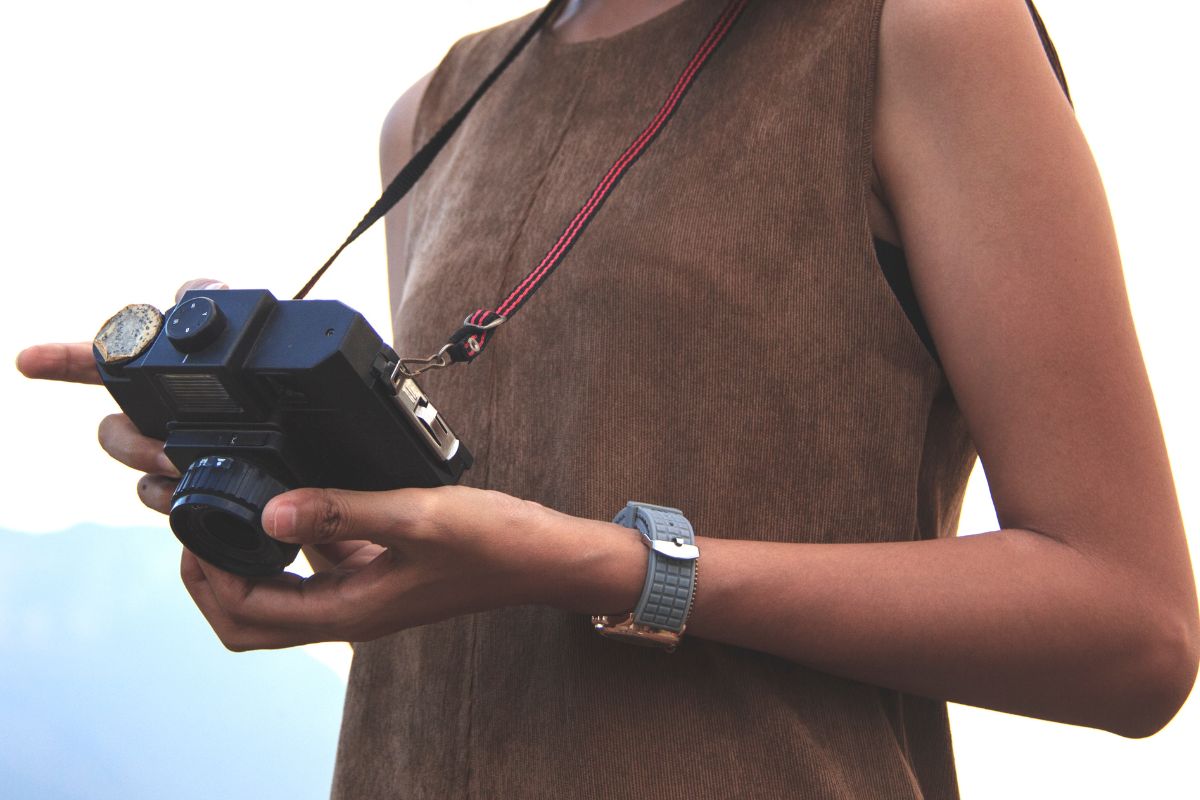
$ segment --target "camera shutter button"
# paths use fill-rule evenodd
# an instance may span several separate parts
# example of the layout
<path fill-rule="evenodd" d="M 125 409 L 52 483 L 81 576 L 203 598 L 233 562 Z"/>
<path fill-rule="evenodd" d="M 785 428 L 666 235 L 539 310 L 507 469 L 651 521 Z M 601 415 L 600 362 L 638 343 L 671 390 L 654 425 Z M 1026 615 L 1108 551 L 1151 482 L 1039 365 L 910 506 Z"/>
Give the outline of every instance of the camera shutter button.
<path fill-rule="evenodd" d="M 213 342 L 226 327 L 226 319 L 215 302 L 207 297 L 193 297 L 182 302 L 175 307 L 164 325 L 166 336 L 175 348 L 181 352 L 188 353 L 199 351 Z"/>

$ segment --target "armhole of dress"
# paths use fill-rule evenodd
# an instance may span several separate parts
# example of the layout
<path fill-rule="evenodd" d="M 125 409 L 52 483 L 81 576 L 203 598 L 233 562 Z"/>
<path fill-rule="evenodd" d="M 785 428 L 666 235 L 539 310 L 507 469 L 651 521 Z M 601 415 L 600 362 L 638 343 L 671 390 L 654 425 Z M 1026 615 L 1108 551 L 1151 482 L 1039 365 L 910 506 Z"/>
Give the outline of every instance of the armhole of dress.
<path fill-rule="evenodd" d="M 941 363 L 925 319 L 917 302 L 903 248 L 876 236 L 871 229 L 868 208 L 874 180 L 874 112 L 880 44 L 880 28 L 884 0 L 871 0 L 868 51 L 861 122 L 862 160 L 860 180 L 866 232 L 873 244 L 872 250 L 876 263 L 895 299 L 927 353 L 940 369 Z"/>
<path fill-rule="evenodd" d="M 414 222 L 413 199 L 416 193 L 411 191 L 400 208 L 395 208 L 388 212 L 389 216 L 403 212 L 404 216 L 405 239 L 402 267 L 392 262 L 389 251 L 387 262 L 387 277 L 390 317 L 393 345 L 399 329 L 399 315 L 405 293 L 414 250 L 413 232 L 416 228 Z M 429 114 L 428 109 L 438 76 L 451 56 L 449 50 L 433 72 L 418 101 L 409 133 L 409 158 L 419 150 L 427 138 L 424 126 Z M 385 187 L 389 179 L 385 177 L 384 182 Z"/>
<path fill-rule="evenodd" d="M 459 51 L 468 37 L 463 37 L 453 43 L 433 71 L 417 106 L 411 137 L 410 145 L 414 154 L 425 143 L 445 120 L 440 118 L 449 114 L 440 113 L 442 108 L 432 108 L 436 104 L 432 98 L 444 97 L 446 81 L 450 80 L 449 75 L 457 58 Z"/>
<path fill-rule="evenodd" d="M 941 361 L 926 321 L 918 303 L 912 283 L 905 254 L 901 248 L 885 240 L 873 237 L 874 250 L 878 264 L 889 286 L 917 335 L 934 361 L 941 367 Z"/>
<path fill-rule="evenodd" d="M 468 37 L 463 37 L 452 44 L 431 74 L 418 102 L 410 134 L 410 154 L 416 154 L 444 121 L 439 117 L 447 116 L 441 107 L 444 103 L 445 85 L 451 78 L 461 45 Z M 414 205 L 412 200 L 419 195 L 420 181 L 406 199 L 404 212 L 407 216 L 404 271 L 397 284 L 393 284 L 392 266 L 389 262 L 388 270 L 389 302 L 393 335 L 397 329 L 401 303 L 415 248 L 414 231 L 418 228 L 414 221 Z"/>
<path fill-rule="evenodd" d="M 1043 47 L 1051 66 L 1068 102 L 1073 106 L 1073 102 L 1066 77 L 1055 46 L 1040 15 L 1035 6 L 1033 0 L 1026 0 L 1026 4 L 1035 26 Z"/>
<path fill-rule="evenodd" d="M 902 248 L 872 235 L 876 260 L 892 292 L 919 338 L 932 358 L 940 367 L 941 363 L 936 347 L 915 293 L 906 257 Z M 884 0 L 873 0 L 863 122 L 864 160 L 862 181 L 864 202 L 870 193 L 874 174 L 874 151 L 873 132 L 874 108 L 880 45 L 880 27 Z M 1032 0 L 1025 0 L 1028 9 L 1049 63 L 1068 102 L 1073 104 L 1068 85 L 1057 51 L 1043 21 Z"/>

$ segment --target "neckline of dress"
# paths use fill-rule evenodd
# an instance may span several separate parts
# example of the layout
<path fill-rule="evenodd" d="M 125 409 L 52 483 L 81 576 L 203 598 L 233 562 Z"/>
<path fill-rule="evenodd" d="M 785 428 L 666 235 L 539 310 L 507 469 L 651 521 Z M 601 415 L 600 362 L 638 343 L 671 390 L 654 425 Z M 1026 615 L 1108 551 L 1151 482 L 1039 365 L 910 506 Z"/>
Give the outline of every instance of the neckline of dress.
<path fill-rule="evenodd" d="M 685 10 L 702 1 L 700 0 L 683 0 L 677 4 L 658 14 L 634 25 L 607 36 L 597 37 L 576 41 L 565 40 L 556 35 L 552 27 L 554 21 L 552 19 L 543 30 L 538 38 L 557 50 L 587 50 L 605 47 L 644 33 L 676 18 Z"/>

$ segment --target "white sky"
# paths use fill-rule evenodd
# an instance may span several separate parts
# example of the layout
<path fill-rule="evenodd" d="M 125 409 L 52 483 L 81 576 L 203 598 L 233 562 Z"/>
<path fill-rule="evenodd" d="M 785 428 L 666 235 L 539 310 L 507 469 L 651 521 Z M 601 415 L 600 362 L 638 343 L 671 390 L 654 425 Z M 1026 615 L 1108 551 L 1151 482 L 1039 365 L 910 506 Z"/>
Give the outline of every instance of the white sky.
<path fill-rule="evenodd" d="M 525 12 L 534 2 L 446 0 L 434 4 L 346 0 L 336 3 L 212 0 L 201 5 L 119 0 L 102 4 L 68 1 L 6 5 L 0 19 L 0 220 L 0 251 L 7 262 L 7 287 L 0 299 L 0 335 L 10 359 L 27 343 L 90 339 L 101 321 L 130 301 L 169 305 L 175 286 L 189 277 L 210 276 L 284 295 L 293 292 L 338 243 L 379 193 L 376 154 L 379 124 L 396 95 L 435 64 L 456 36 Z M 1200 521 L 1195 301 L 1200 291 L 1194 230 L 1197 208 L 1195 10 L 1181 0 L 1042 0 L 1038 5 L 1060 50 L 1082 122 L 1103 173 L 1117 225 L 1135 317 L 1156 394 L 1188 528 Z M 1193 761 L 1200 741 L 1200 707 L 1194 698 L 1167 731 L 1146 741 L 952 706 L 955 741 L 964 797 L 1200 797 Z M 94 443 L 96 422 L 116 407 L 101 389 L 27 382 L 9 368 L 0 369 L 0 391 L 8 421 L 6 457 L 0 463 L 0 529 L 52 532 L 82 521 L 118 526 L 163 524 L 162 518 L 141 508 L 134 494 L 135 474 L 107 459 Z M 382 233 L 376 230 L 354 245 L 314 294 L 343 300 L 364 313 L 386 339 L 389 324 Z M 973 481 L 963 518 L 963 533 L 995 529 L 995 516 L 981 479 Z M 318 657 L 343 662 L 342 650 L 325 648 Z"/>

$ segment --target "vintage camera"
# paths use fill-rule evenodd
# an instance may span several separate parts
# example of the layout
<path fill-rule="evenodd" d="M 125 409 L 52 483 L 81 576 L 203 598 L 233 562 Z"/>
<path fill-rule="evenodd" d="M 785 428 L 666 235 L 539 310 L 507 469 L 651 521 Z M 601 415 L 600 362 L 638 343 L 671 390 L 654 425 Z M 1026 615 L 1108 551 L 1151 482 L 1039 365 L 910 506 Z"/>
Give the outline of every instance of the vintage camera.
<path fill-rule="evenodd" d="M 395 379 L 398 358 L 360 314 L 339 302 L 323 300 L 279 301 L 265 290 L 189 291 L 165 317 L 150 305 L 129 305 L 106 323 L 94 341 L 94 353 L 104 385 L 144 435 L 165 440 L 165 453 L 182 473 L 170 513 L 171 529 L 186 547 L 212 565 L 243 576 L 275 575 L 294 559 L 300 548 L 271 539 L 261 528 L 261 512 L 269 499 L 292 488 L 315 487 L 373 490 L 454 484 L 473 458 L 412 379 Z"/>

